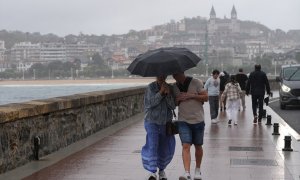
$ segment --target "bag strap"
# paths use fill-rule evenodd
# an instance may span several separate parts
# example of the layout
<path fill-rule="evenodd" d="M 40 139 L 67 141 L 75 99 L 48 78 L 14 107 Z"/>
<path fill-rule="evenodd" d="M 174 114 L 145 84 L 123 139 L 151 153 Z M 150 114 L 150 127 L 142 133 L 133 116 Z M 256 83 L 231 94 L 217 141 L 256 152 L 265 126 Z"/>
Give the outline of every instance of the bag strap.
<path fill-rule="evenodd" d="M 187 76 L 183 84 L 181 84 L 177 82 L 176 84 L 178 88 L 180 91 L 181 92 L 187 92 L 188 90 L 188 88 L 192 79 L 192 77 Z"/>

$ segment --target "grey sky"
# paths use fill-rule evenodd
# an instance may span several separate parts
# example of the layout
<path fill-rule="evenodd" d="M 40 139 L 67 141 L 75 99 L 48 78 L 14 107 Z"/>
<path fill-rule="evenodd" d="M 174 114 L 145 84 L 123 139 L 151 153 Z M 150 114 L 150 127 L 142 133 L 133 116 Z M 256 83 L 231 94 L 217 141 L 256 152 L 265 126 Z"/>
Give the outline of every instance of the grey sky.
<path fill-rule="evenodd" d="M 131 29 L 137 30 L 148 29 L 155 25 L 167 23 L 172 19 L 177 21 L 186 17 L 194 17 L 199 16 L 208 18 L 212 4 L 216 10 L 217 17 L 223 18 L 224 16 L 229 17 L 233 5 L 235 5 L 239 19 L 259 22 L 274 30 L 278 28 L 286 31 L 292 29 L 300 29 L 300 0 L 0 0 L 0 30 L 4 29 L 9 30 L 20 30 L 26 32 L 30 32 L 53 33 L 62 36 L 69 34 L 77 35 L 80 31 L 85 34 L 93 34 L 98 35 L 105 34 L 109 35 L 126 33 Z"/>

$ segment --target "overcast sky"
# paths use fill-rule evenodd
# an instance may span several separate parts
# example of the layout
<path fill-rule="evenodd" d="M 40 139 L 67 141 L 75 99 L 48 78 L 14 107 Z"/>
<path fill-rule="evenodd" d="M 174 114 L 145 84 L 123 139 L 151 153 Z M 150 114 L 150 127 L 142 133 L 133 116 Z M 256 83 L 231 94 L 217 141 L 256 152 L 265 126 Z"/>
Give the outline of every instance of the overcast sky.
<path fill-rule="evenodd" d="M 273 30 L 278 28 L 285 31 L 293 29 L 300 29 L 300 0 L 0 0 L 0 30 L 4 29 L 9 30 L 18 30 L 26 32 L 39 32 L 43 34 L 52 33 L 62 36 L 69 34 L 73 34 L 77 35 L 80 31 L 85 34 L 93 34 L 98 35 L 105 34 L 110 35 L 127 33 L 130 29 L 139 30 L 148 29 L 155 25 L 163 24 L 168 22 L 172 19 L 177 21 L 186 17 L 194 17 L 199 16 L 208 18 L 211 7 L 214 6 L 218 18 L 229 17 L 233 5 L 235 5 L 237 11 L 238 19 L 255 21 L 265 25 Z"/>

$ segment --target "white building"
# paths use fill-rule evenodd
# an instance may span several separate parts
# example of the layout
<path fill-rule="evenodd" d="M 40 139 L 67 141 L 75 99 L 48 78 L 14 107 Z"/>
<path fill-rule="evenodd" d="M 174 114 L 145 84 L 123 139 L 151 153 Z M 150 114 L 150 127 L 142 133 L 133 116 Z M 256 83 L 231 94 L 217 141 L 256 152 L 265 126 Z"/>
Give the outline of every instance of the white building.
<path fill-rule="evenodd" d="M 40 57 L 40 44 L 31 44 L 31 42 L 22 42 L 15 44 L 11 49 L 11 60 L 17 62 L 32 62 L 39 61 Z"/>
<path fill-rule="evenodd" d="M 64 44 L 60 43 L 43 43 L 42 45 L 41 43 L 40 56 L 40 60 L 44 62 L 59 61 L 63 61 L 61 62 L 67 61 L 66 50 L 66 48 Z"/>
<path fill-rule="evenodd" d="M 102 54 L 102 49 L 100 45 L 94 44 L 90 44 L 83 42 L 79 42 L 76 44 L 66 44 L 65 47 L 67 60 L 73 60 L 76 58 L 80 59 L 81 60 L 87 59 L 92 56 L 96 53 Z"/>
<path fill-rule="evenodd" d="M 0 62 L 3 61 L 4 61 L 4 54 L 6 49 L 5 48 L 5 42 L 1 40 L 0 41 Z"/>
<path fill-rule="evenodd" d="M 254 40 L 250 40 L 252 41 L 247 41 L 245 42 L 247 50 L 247 52 L 249 59 L 252 59 L 259 55 L 262 55 L 264 53 L 271 52 L 270 48 L 266 41 Z"/>

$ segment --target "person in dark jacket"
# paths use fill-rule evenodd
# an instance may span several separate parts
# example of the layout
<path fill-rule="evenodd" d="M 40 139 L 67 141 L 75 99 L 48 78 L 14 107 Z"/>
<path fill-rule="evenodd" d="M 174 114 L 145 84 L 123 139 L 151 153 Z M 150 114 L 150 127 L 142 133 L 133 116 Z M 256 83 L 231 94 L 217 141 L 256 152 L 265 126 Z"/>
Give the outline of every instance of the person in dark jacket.
<path fill-rule="evenodd" d="M 252 97 L 252 107 L 254 118 L 253 123 L 256 124 L 258 120 L 258 123 L 262 123 L 261 122 L 263 111 L 263 101 L 266 90 L 268 95 L 270 95 L 271 94 L 270 89 L 270 87 L 268 79 L 265 73 L 266 72 L 261 71 L 261 66 L 260 64 L 256 64 L 255 66 L 255 70 L 254 71 L 250 73 L 249 78 L 247 82 L 246 89 L 246 94 L 248 97 L 249 93 L 250 93 Z M 259 109 L 259 114 L 257 117 L 257 105 Z"/>
<path fill-rule="evenodd" d="M 230 78 L 229 74 L 225 71 L 224 71 L 220 73 L 220 98 L 219 97 L 220 101 L 219 102 L 220 110 L 221 112 L 224 108 L 224 112 L 226 109 L 226 99 L 228 98 L 224 97 L 224 99 L 223 101 L 221 101 L 221 97 L 223 92 L 225 88 L 226 83 L 229 82 L 229 78 Z"/>
<path fill-rule="evenodd" d="M 246 107 L 245 103 L 246 83 L 248 79 L 247 75 L 244 73 L 242 68 L 240 68 L 238 73 L 235 76 L 236 81 L 238 82 L 242 91 L 241 98 L 242 105 L 244 112 Z"/>

